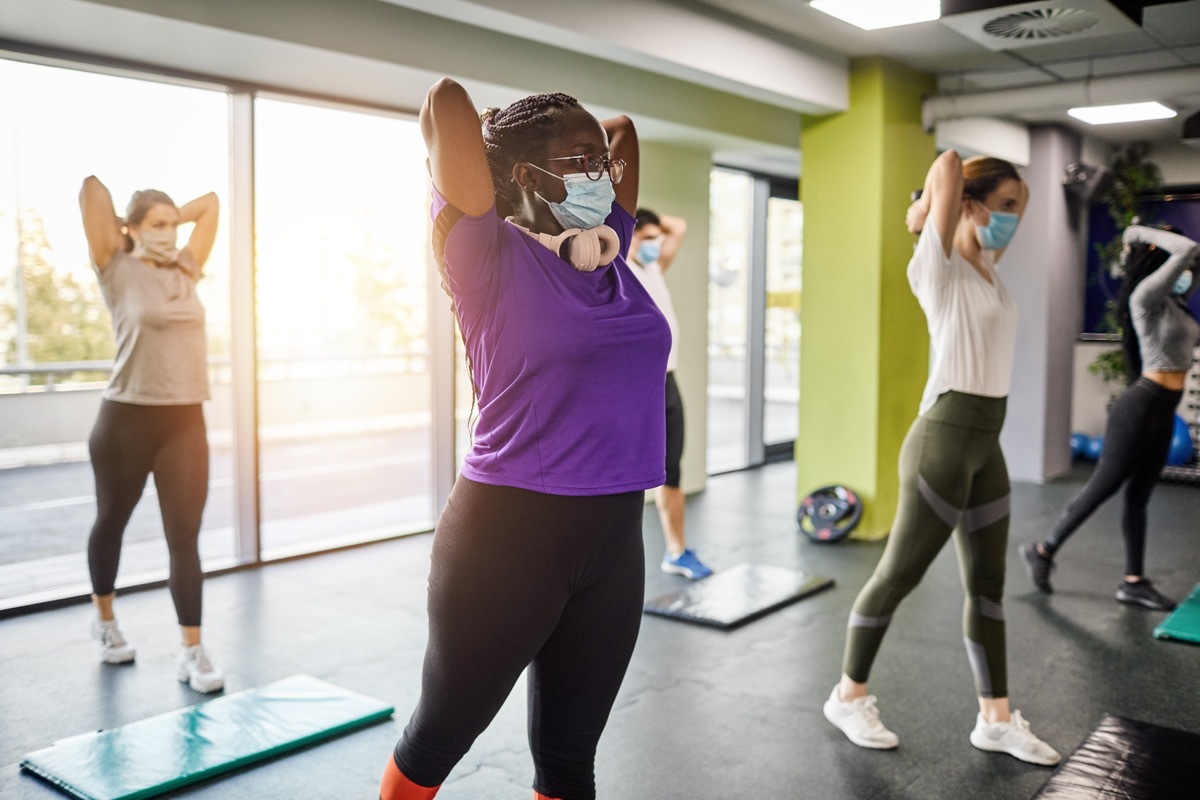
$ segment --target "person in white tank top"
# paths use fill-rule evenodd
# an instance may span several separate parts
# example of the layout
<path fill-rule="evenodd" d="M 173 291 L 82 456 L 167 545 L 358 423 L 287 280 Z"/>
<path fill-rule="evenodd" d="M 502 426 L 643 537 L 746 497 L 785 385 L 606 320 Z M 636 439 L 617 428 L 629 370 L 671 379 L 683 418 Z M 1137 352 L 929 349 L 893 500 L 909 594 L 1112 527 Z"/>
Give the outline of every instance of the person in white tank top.
<path fill-rule="evenodd" d="M 679 338 L 679 325 L 665 277 L 681 247 L 687 228 L 686 220 L 681 217 L 658 214 L 646 208 L 638 208 L 627 261 L 632 272 L 646 289 L 668 322 L 672 341 L 667 363 L 666 384 L 666 425 L 667 448 L 666 483 L 657 490 L 655 500 L 663 531 L 666 549 L 660 567 L 665 573 L 682 575 L 692 580 L 703 579 L 713 573 L 686 544 L 685 523 L 685 497 L 681 485 L 681 462 L 685 431 L 683 402 L 674 374 L 677 366 Z"/>

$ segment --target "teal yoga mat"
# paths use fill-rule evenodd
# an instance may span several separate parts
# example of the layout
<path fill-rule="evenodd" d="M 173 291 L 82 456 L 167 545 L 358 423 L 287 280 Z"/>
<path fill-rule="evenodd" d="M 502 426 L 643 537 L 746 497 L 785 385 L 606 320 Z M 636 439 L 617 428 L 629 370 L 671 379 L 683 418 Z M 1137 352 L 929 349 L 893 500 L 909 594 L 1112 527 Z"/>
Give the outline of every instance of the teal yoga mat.
<path fill-rule="evenodd" d="M 19 765 L 74 797 L 86 800 L 137 800 L 151 797 L 390 718 L 395 708 L 380 701 L 341 688 L 306 675 L 296 675 L 259 688 L 247 690 L 115 728 L 74 736 L 27 755 Z"/>
<path fill-rule="evenodd" d="M 1154 630 L 1154 637 L 1178 640 L 1194 644 L 1200 644 L 1200 584 L 1197 584 L 1186 599 Z"/>

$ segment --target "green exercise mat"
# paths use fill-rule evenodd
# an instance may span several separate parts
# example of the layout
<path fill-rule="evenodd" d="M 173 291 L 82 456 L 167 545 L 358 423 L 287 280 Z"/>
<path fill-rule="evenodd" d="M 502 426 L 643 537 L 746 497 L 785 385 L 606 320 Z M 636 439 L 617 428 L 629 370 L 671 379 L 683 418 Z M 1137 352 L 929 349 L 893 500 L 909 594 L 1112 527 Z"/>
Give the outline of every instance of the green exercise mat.
<path fill-rule="evenodd" d="M 134 800 L 153 797 L 391 717 L 394 708 L 380 701 L 338 687 L 307 675 L 296 675 L 256 689 L 251 689 L 114 728 L 70 737 L 26 756 L 19 765 L 70 795 L 85 800 Z"/>
<path fill-rule="evenodd" d="M 1200 644 L 1200 584 L 1197 584 L 1186 599 L 1154 630 L 1155 637 L 1160 638 L 1179 640 L 1194 644 Z"/>

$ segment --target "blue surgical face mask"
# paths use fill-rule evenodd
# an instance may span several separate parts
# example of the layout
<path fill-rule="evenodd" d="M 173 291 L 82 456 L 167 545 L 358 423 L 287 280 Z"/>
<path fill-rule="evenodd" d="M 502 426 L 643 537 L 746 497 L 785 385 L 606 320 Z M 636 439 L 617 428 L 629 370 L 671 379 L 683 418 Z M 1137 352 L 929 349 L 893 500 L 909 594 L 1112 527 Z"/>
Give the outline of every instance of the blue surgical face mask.
<path fill-rule="evenodd" d="M 1182 296 L 1187 294 L 1191 287 L 1193 282 L 1193 275 L 1191 270 L 1187 270 L 1179 275 L 1173 288 L 1172 293 L 1176 295 Z"/>
<path fill-rule="evenodd" d="M 661 250 L 662 244 L 660 240 L 655 239 L 642 241 L 636 253 L 636 260 L 643 265 L 648 265 L 657 262 L 661 255 Z"/>
<path fill-rule="evenodd" d="M 1001 249 L 1007 246 L 1011 240 L 1018 226 L 1019 218 L 1017 214 L 989 209 L 990 218 L 988 224 L 984 226 L 976 225 L 976 235 L 981 246 L 985 249 Z"/>
<path fill-rule="evenodd" d="M 573 173 L 561 176 L 531 165 L 543 172 L 563 180 L 567 193 L 566 199 L 560 203 L 551 202 L 537 193 L 538 198 L 546 202 L 555 218 L 564 229 L 575 228 L 587 229 L 603 224 L 611 211 L 615 196 L 615 192 L 610 176 L 606 173 L 601 176 L 599 180 L 591 180 L 586 173 Z"/>

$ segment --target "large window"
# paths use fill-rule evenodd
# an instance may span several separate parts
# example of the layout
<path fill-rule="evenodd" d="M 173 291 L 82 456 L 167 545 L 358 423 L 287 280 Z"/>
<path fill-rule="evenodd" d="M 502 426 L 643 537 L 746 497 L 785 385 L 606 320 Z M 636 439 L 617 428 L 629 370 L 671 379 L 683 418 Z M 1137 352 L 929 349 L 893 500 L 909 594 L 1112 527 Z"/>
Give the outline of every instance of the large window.
<path fill-rule="evenodd" d="M 426 284 L 429 233 L 424 148 L 415 123 L 394 117 L 262 98 L 255 105 L 258 379 L 263 550 L 269 557 L 430 527 L 432 519 L 430 376 Z"/>
<path fill-rule="evenodd" d="M 412 117 L 308 102 L 199 82 L 180 83 L 0 58 L 0 610 L 90 592 L 85 548 L 96 507 L 87 442 L 115 354 L 111 325 L 86 248 L 77 202 L 82 178 L 94 173 L 110 188 L 120 214 L 134 189 L 162 188 L 179 204 L 213 190 L 221 201 L 221 227 L 199 291 L 206 308 L 212 400 L 204 405 L 211 452 L 210 485 L 199 546 L 206 571 L 429 529 L 449 486 L 454 451 L 453 356 L 446 298 L 430 292 L 428 186 L 423 145 Z M 152 478 L 125 534 L 118 588 L 159 581 L 166 577 L 167 552 Z M 444 412 L 434 413 L 433 392 L 446 396 Z"/>
<path fill-rule="evenodd" d="M 795 181 L 777 181 L 736 170 L 714 169 L 710 181 L 710 209 L 708 343 L 709 360 L 707 469 L 711 474 L 763 463 L 772 453 L 788 453 L 797 431 L 799 390 L 799 309 L 802 211 Z"/>
<path fill-rule="evenodd" d="M 28 599 L 88 591 L 85 547 L 96 509 L 86 443 L 106 383 L 114 349 L 110 320 L 87 251 L 77 199 L 83 178 L 94 173 L 109 187 L 119 214 L 135 189 L 164 189 L 178 204 L 212 190 L 225 202 L 229 196 L 228 98 L 224 92 L 0 60 L 0 608 Z M 212 484 L 201 539 L 202 554 L 208 562 L 232 550 L 227 373 L 229 342 L 228 238 L 223 224 L 199 290 L 207 312 L 213 400 L 206 405 L 212 454 Z M 165 576 L 167 556 L 152 478 L 126 532 L 121 575 L 123 584 Z M 169 135 L 158 123 L 170 120 Z"/>

